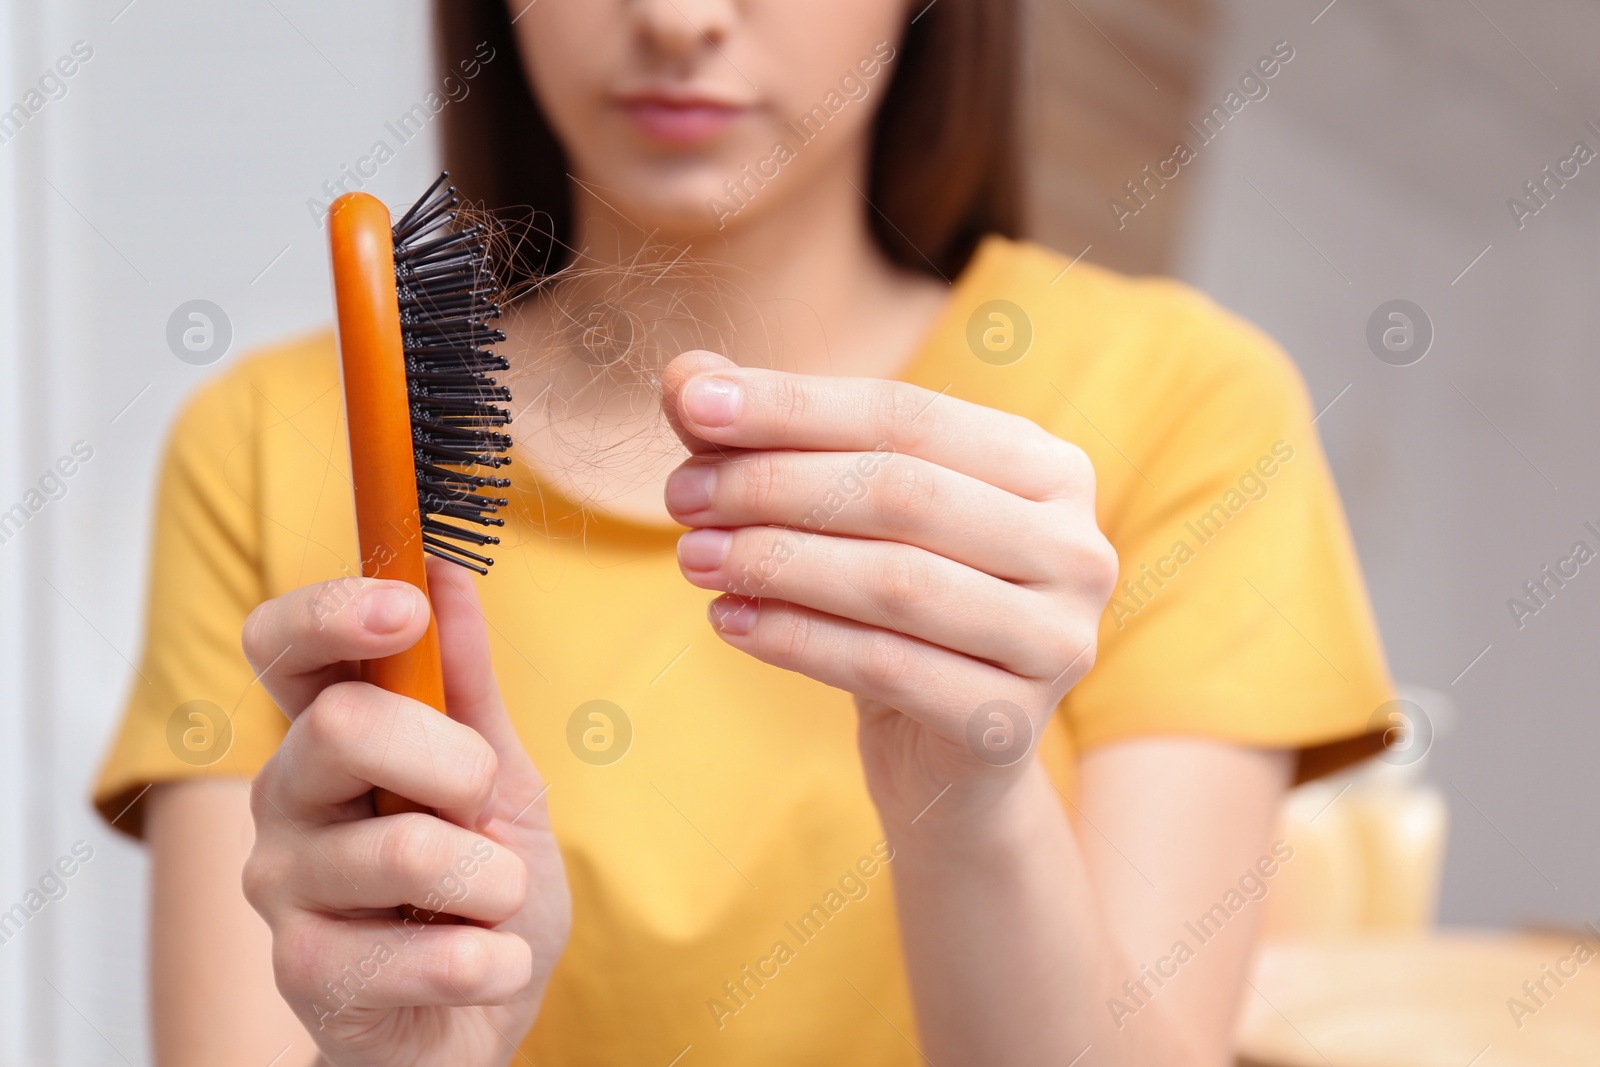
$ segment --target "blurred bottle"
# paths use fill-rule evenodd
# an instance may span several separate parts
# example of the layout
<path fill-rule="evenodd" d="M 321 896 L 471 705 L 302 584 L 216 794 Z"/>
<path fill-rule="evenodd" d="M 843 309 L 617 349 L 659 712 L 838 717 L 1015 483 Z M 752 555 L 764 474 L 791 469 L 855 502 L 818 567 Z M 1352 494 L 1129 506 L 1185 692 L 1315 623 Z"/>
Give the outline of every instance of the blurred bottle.
<path fill-rule="evenodd" d="M 1446 695 L 1414 687 L 1401 687 L 1401 699 L 1374 712 L 1374 729 L 1386 729 L 1386 750 L 1343 773 L 1298 787 L 1288 795 L 1280 819 L 1279 836 L 1294 849 L 1294 856 L 1273 879 L 1263 921 L 1263 935 L 1334 934 L 1361 929 L 1424 931 L 1436 920 L 1449 813 L 1442 793 L 1422 779 L 1432 742 L 1453 723 L 1454 707 Z"/>
<path fill-rule="evenodd" d="M 1358 928 L 1365 914 L 1367 870 L 1361 839 L 1347 806 L 1348 794 L 1340 796 L 1344 781 L 1317 780 L 1290 791 L 1280 815 L 1279 837 L 1293 847 L 1293 858 L 1283 864 L 1271 882 L 1263 921 L 1262 936 L 1346 932 Z"/>
<path fill-rule="evenodd" d="M 1350 819 L 1364 856 L 1365 873 L 1363 926 L 1372 929 L 1419 930 L 1431 927 L 1436 919 L 1448 819 L 1447 805 L 1440 791 L 1428 785 L 1399 786 L 1384 784 L 1370 784 L 1352 789 L 1348 796 Z"/>

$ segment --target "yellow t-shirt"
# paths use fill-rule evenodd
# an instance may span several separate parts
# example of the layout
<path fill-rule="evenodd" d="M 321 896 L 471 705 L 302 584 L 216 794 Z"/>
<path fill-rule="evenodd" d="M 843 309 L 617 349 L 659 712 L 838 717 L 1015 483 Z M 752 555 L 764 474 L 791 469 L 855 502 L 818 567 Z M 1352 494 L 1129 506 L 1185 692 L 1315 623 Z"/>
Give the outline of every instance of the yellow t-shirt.
<path fill-rule="evenodd" d="M 525 1050 L 539 1064 L 667 1064 L 691 1045 L 683 1064 L 918 1064 L 882 832 L 864 787 L 849 696 L 749 658 L 720 642 L 704 618 L 709 594 L 683 581 L 674 559 L 678 529 L 589 516 L 519 472 L 494 572 L 480 583 L 496 667 L 513 720 L 544 778 L 575 901 L 572 937 Z M 1063 792 L 1071 793 L 1075 756 L 1089 746 L 1140 735 L 1185 734 L 1303 750 L 1302 774 L 1313 774 L 1370 749 L 1369 717 L 1392 693 L 1347 529 L 1295 369 L 1269 339 L 1174 281 L 1128 279 L 1029 245 L 993 238 L 983 244 L 903 378 L 932 390 L 1026 416 L 1088 451 L 1098 475 L 1098 520 L 1121 558 L 1123 585 L 1103 618 L 1098 663 L 1065 699 L 1041 740 L 1040 755 Z M 252 776 L 287 728 L 239 652 L 241 622 L 256 603 L 295 587 L 355 572 L 358 563 L 335 345 L 326 333 L 242 361 L 199 393 L 176 424 L 162 471 L 142 672 L 94 795 L 107 819 L 119 814 L 147 783 L 201 775 Z M 189 701 L 207 701 L 231 715 L 232 741 L 213 763 L 185 748 Z M 610 701 L 610 754 L 605 723 L 588 702 Z M 139 833 L 137 804 L 116 825 Z"/>

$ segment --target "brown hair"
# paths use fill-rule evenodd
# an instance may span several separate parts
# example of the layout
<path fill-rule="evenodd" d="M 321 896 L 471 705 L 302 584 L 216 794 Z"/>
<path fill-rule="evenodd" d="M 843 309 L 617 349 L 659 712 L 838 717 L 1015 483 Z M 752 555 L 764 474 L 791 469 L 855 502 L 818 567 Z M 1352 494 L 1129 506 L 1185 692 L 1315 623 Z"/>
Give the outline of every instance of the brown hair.
<path fill-rule="evenodd" d="M 901 266 L 954 279 L 985 234 L 1020 235 L 1023 196 L 1019 141 L 1020 0 L 938 0 L 910 19 L 889 90 L 874 122 L 869 187 L 871 231 L 888 257 Z M 443 111 L 445 162 L 462 194 L 497 212 L 532 209 L 537 219 L 522 246 L 517 274 L 536 277 L 559 267 L 570 242 L 572 211 L 567 158 L 524 77 L 506 0 L 435 0 L 436 62 L 447 73 L 487 44 L 494 60 L 482 64 L 471 92 Z"/>

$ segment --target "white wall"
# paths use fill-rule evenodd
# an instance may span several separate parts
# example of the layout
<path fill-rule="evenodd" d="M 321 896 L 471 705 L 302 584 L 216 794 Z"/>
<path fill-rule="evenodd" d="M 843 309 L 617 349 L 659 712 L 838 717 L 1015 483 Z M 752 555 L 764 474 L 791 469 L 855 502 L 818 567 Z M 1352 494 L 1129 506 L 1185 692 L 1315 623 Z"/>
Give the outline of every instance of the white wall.
<path fill-rule="evenodd" d="M 420 100 L 432 81 L 423 0 L 269 0 L 224 4 L 182 0 L 11 0 L 0 15 L 0 107 L 8 107 L 79 39 L 94 55 L 0 153 L 0 509 L 9 505 L 78 439 L 93 446 L 94 457 L 0 554 L 0 907 L 7 907 L 79 838 L 96 850 L 63 899 L 50 905 L 0 951 L 0 1065 L 144 1063 L 144 857 L 92 816 L 85 797 L 138 657 L 152 479 L 163 432 L 181 399 L 250 346 L 325 324 L 331 314 L 323 238 L 304 202 L 387 133 L 382 126 Z M 215 301 L 230 317 L 235 338 L 228 356 L 209 368 L 184 364 L 166 346 L 166 322 L 174 307 L 195 297 Z M 398 203 L 420 194 L 438 166 L 431 136 L 405 146 L 366 188 Z"/>

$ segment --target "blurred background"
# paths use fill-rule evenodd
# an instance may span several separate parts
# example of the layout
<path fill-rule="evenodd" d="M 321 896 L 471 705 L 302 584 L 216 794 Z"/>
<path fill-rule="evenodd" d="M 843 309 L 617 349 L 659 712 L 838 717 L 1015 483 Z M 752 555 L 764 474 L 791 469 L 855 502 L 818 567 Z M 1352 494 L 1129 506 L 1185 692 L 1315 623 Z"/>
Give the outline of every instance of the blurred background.
<path fill-rule="evenodd" d="M 1323 933 L 1348 946 L 1373 927 L 1499 930 L 1522 956 L 1456 1005 L 1463 1018 L 1504 1017 L 1521 986 L 1600 918 L 1600 715 L 1600 566 L 1572 563 L 1576 541 L 1600 551 L 1600 358 L 1600 159 L 1600 6 L 1571 0 L 1035 0 L 1035 53 L 1018 61 L 1033 88 L 1035 234 L 1065 253 L 1130 271 L 1175 273 L 1266 328 L 1300 363 L 1346 504 L 1396 678 L 1408 688 L 1406 743 L 1388 759 L 1293 799 L 1284 821 L 1306 862 L 1272 892 L 1275 934 Z M 94 819 L 85 796 L 138 659 L 153 472 L 166 426 L 187 394 L 255 345 L 326 325 L 332 309 L 318 209 L 381 140 L 394 156 L 356 176 L 361 187 L 393 203 L 409 202 L 437 172 L 434 128 L 397 138 L 394 123 L 439 86 L 429 58 L 426 4 L 413 0 L 7 0 L 0 24 L 0 910 L 21 899 L 61 855 L 90 853 L 60 898 L 0 944 L 0 1064 L 144 1064 L 144 861 L 141 851 Z M 1340 1017 L 1325 1023 L 1283 976 L 1307 970 L 1283 953 L 1265 960 L 1247 1016 L 1263 1062 L 1336 1062 Z M 1286 46 L 1293 58 L 1205 144 L 1192 131 L 1261 59 Z M 1184 139 L 1198 156 L 1162 185 L 1145 178 Z M 180 340 L 197 306 L 212 326 L 197 352 Z M 1557 1034 L 1556 1003 L 1525 1026 Z M 1486 1049 L 1474 1063 L 1545 1062 Z"/>

